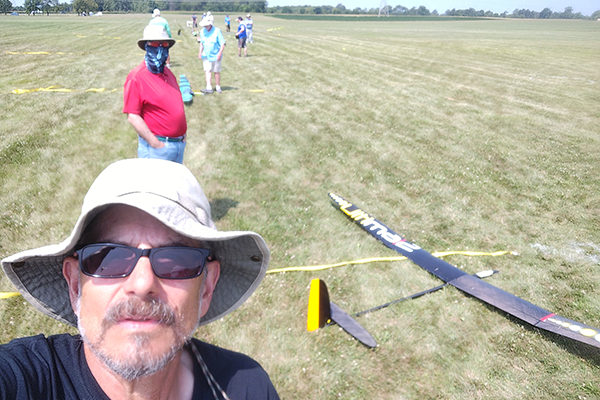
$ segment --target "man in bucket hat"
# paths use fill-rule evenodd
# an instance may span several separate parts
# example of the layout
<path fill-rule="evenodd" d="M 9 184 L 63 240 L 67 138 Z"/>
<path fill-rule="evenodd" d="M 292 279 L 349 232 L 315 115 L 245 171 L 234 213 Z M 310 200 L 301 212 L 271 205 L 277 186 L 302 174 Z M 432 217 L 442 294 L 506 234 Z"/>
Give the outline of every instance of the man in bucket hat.
<path fill-rule="evenodd" d="M 138 158 L 157 158 L 182 163 L 186 142 L 187 125 L 183 101 L 176 78 L 169 68 L 165 68 L 165 64 L 169 55 L 169 50 L 175 45 L 175 40 L 169 37 L 164 28 L 159 25 L 149 25 L 144 29 L 143 38 L 138 41 L 138 46 L 146 52 L 144 61 L 131 71 L 127 77 L 124 87 L 124 100 L 123 113 L 127 113 L 129 121 L 138 135 Z"/>
<path fill-rule="evenodd" d="M 214 17 L 211 15 L 203 19 L 200 23 L 202 29 L 198 38 L 199 48 L 198 58 L 203 61 L 203 69 L 205 73 L 206 89 L 200 90 L 204 93 L 210 94 L 213 93 L 211 82 L 212 73 L 214 73 L 216 86 L 215 89 L 217 93 L 222 93 L 220 82 L 221 63 L 222 59 L 223 51 L 225 47 L 225 41 L 220 29 L 214 26 Z"/>
<path fill-rule="evenodd" d="M 103 171 L 92 185 L 84 200 L 81 214 L 70 236 L 62 243 L 22 252 L 2 260 L 3 270 L 26 299 L 42 312 L 61 321 L 78 327 L 80 335 L 38 336 L 16 339 L 0 347 L 0 398 L 25 399 L 279 399 L 266 373 L 258 363 L 247 356 L 217 347 L 192 338 L 196 327 L 219 319 L 239 307 L 257 288 L 267 269 L 270 253 L 263 239 L 254 232 L 218 232 L 211 218 L 210 206 L 199 184 L 189 170 L 179 164 L 161 160 L 135 159 L 116 162 Z"/>

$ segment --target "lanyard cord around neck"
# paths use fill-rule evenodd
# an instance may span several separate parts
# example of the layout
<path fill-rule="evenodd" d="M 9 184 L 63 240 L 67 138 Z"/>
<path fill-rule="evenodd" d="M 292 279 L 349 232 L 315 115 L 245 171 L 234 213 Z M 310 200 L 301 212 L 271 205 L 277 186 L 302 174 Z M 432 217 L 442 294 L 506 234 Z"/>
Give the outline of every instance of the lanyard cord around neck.
<path fill-rule="evenodd" d="M 219 384 L 208 369 L 198 349 L 197 350 L 197 345 L 190 341 L 190 346 L 197 360 L 200 365 L 204 375 L 207 381 L 215 399 L 219 400 L 217 389 L 221 395 L 224 400 L 230 400 L 226 393 Z"/>

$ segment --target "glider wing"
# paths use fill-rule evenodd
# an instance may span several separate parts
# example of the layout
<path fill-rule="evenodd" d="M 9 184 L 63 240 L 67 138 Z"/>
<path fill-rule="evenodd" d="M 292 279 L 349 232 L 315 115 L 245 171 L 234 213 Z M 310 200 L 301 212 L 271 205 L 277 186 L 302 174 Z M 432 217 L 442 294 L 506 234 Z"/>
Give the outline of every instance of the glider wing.
<path fill-rule="evenodd" d="M 329 193 L 330 198 L 339 209 L 365 230 L 391 249 L 405 256 L 426 270 L 444 281 L 466 293 L 536 327 L 600 348 L 600 329 L 585 325 L 559 316 L 509 293 L 469 274 L 441 259 L 435 257 L 418 246 L 409 242 L 369 214 L 337 195 Z"/>

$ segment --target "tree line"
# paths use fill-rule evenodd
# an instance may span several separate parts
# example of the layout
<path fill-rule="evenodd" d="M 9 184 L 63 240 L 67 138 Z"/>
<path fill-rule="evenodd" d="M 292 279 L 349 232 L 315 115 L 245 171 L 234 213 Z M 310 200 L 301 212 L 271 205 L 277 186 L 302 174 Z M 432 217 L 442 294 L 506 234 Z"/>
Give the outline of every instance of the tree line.
<path fill-rule="evenodd" d="M 287 6 L 267 7 L 267 13 L 298 14 L 346 14 L 359 15 L 363 14 L 370 15 L 423 16 L 429 16 L 478 17 L 515 18 L 548 19 L 600 19 L 600 10 L 596 11 L 590 16 L 585 16 L 581 12 L 573 13 L 573 7 L 566 7 L 564 12 L 554 12 L 549 8 L 545 8 L 539 12 L 526 9 L 516 9 L 511 13 L 506 11 L 502 13 L 495 13 L 491 11 L 477 10 L 473 8 L 465 9 L 458 9 L 446 10 L 442 15 L 436 10 L 431 11 L 424 6 L 408 8 L 401 5 L 391 6 L 389 5 L 382 9 L 378 8 L 362 8 L 358 7 L 351 9 L 347 8 L 341 3 L 336 6 Z"/>
<path fill-rule="evenodd" d="M 595 11 L 591 16 L 585 16 L 581 12 L 573 13 L 573 7 L 566 7 L 563 12 L 554 12 L 549 8 L 545 8 L 540 12 L 527 9 L 516 9 L 511 13 L 506 12 L 498 13 L 471 8 L 446 10 L 442 15 L 436 10 L 431 11 L 424 6 L 408 8 L 401 5 L 387 6 L 383 9 L 377 8 L 346 8 L 341 2 L 336 6 L 284 6 L 268 7 L 268 1 L 232 1 L 228 0 L 218 1 L 170 0 L 74 0 L 62 3 L 58 0 L 26 0 L 24 5 L 15 7 L 10 0 L 0 0 L 0 12 L 6 14 L 12 11 L 24 11 L 28 13 L 85 13 L 93 12 L 116 13 L 150 13 L 156 8 L 167 11 L 202 12 L 209 10 L 213 12 L 252 13 L 312 14 L 331 14 L 421 16 L 486 17 L 507 18 L 550 19 L 600 19 L 600 10 Z"/>
<path fill-rule="evenodd" d="M 0 12 L 7 13 L 13 11 L 23 11 L 28 14 L 35 13 L 77 13 L 77 14 L 94 12 L 113 13 L 151 13 L 156 8 L 166 11 L 197 12 L 204 12 L 208 10 L 212 12 L 253 13 L 267 13 L 267 1 L 203 1 L 143 0 L 74 0 L 62 3 L 58 0 L 25 0 L 24 6 L 13 6 L 10 0 L 0 0 Z"/>

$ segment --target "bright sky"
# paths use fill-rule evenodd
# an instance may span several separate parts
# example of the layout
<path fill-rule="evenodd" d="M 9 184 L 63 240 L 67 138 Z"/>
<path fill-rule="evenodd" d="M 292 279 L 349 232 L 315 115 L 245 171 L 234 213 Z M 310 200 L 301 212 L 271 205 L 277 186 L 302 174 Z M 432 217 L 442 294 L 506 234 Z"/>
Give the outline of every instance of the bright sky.
<path fill-rule="evenodd" d="M 553 12 L 563 12 L 565 8 L 569 6 L 573 8 L 574 13 L 580 12 L 584 15 L 589 16 L 595 11 L 600 9 L 600 1 L 596 0 L 387 0 L 387 4 L 392 7 L 401 5 L 407 8 L 418 7 L 422 5 L 431 11 L 436 10 L 441 14 L 450 9 L 467 9 L 471 8 L 499 13 L 506 11 L 511 14 L 514 9 L 528 9 L 534 11 L 542 11 L 546 7 L 550 8 Z M 346 8 L 352 9 L 357 7 L 364 8 L 379 8 L 381 0 L 267 0 L 269 6 L 302 5 L 309 5 L 313 6 L 326 5 L 335 6 L 341 2 Z"/>

